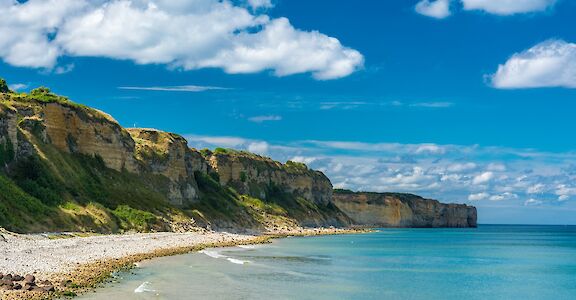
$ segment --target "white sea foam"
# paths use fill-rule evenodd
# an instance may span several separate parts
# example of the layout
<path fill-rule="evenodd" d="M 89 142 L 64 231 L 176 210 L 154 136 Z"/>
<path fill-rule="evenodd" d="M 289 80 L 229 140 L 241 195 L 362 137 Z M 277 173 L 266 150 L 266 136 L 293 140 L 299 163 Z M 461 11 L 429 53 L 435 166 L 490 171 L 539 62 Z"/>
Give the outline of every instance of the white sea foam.
<path fill-rule="evenodd" d="M 242 265 L 250 263 L 250 261 L 246 261 L 238 259 L 232 258 L 227 258 L 228 261 L 235 264 L 239 264 Z"/>
<path fill-rule="evenodd" d="M 244 249 L 253 249 L 257 248 L 257 245 L 238 245 L 237 247 Z"/>
<path fill-rule="evenodd" d="M 154 292 L 155 292 L 155 290 L 150 288 L 150 282 L 144 282 L 138 287 L 134 290 L 134 293 Z"/>
<path fill-rule="evenodd" d="M 226 258 L 227 256 L 221 254 L 216 250 L 202 250 L 198 252 L 204 254 L 213 258 Z"/>

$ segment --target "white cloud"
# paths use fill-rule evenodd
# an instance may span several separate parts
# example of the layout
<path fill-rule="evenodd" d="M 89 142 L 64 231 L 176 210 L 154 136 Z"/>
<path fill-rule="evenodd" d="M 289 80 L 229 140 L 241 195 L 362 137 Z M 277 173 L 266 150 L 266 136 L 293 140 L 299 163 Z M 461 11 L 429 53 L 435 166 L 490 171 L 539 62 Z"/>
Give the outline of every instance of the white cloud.
<path fill-rule="evenodd" d="M 545 186 L 545 185 L 541 183 L 537 183 L 537 184 L 531 186 L 527 189 L 527 193 L 530 194 L 538 194 L 544 192 Z"/>
<path fill-rule="evenodd" d="M 448 108 L 453 106 L 454 104 L 450 102 L 422 102 L 420 103 L 416 103 L 409 105 L 412 107 L 432 108 Z"/>
<path fill-rule="evenodd" d="M 417 154 L 427 153 L 434 154 L 441 154 L 445 153 L 446 150 L 442 147 L 435 144 L 423 144 L 419 146 L 418 147 L 415 152 Z"/>
<path fill-rule="evenodd" d="M 500 201 L 509 200 L 518 199 L 518 195 L 513 193 L 508 192 L 500 194 L 491 196 L 489 199 L 489 200 L 494 201 Z"/>
<path fill-rule="evenodd" d="M 560 40 L 549 40 L 536 45 L 529 49 L 519 53 L 514 54 L 505 64 L 499 65 L 497 72 L 491 76 L 493 86 L 502 89 L 556 87 L 576 88 L 576 44 L 567 42 Z"/>
<path fill-rule="evenodd" d="M 476 185 L 483 184 L 484 184 L 492 180 L 494 176 L 494 173 L 492 172 L 485 172 L 483 173 L 478 175 L 473 178 L 472 183 Z"/>
<path fill-rule="evenodd" d="M 198 144 L 198 148 L 207 146 L 206 144 L 217 147 L 239 147 L 247 143 L 248 141 L 247 139 L 236 137 L 214 136 L 206 136 L 186 135 L 185 137 L 189 143 L 193 144 L 203 143 L 199 145 Z"/>
<path fill-rule="evenodd" d="M 316 161 L 318 159 L 315 157 L 311 157 L 299 156 L 295 156 L 290 159 L 290 161 L 303 163 L 308 164 L 310 164 Z"/>
<path fill-rule="evenodd" d="M 249 144 L 247 148 L 248 151 L 258 154 L 263 155 L 267 155 L 269 151 L 269 145 L 267 142 L 261 141 L 259 142 L 254 142 Z"/>
<path fill-rule="evenodd" d="M 184 85 L 186 86 L 162 86 L 142 87 L 130 86 L 118 87 L 118 89 L 127 90 L 157 91 L 178 92 L 200 92 L 212 90 L 227 90 L 227 88 L 208 86 Z"/>
<path fill-rule="evenodd" d="M 471 201 L 478 201 L 486 199 L 490 197 L 490 194 L 483 192 L 481 193 L 471 194 L 468 196 L 468 200 Z"/>
<path fill-rule="evenodd" d="M 254 9 L 265 8 L 269 8 L 273 7 L 273 4 L 271 0 L 248 0 L 248 4 Z"/>
<path fill-rule="evenodd" d="M 542 205 L 543 203 L 543 201 L 535 199 L 531 199 L 533 198 L 526 200 L 524 203 L 525 206 L 535 206 Z"/>
<path fill-rule="evenodd" d="M 282 120 L 282 116 L 276 115 L 263 115 L 261 116 L 256 116 L 248 118 L 249 121 L 257 123 L 260 123 L 272 121 L 280 121 Z"/>
<path fill-rule="evenodd" d="M 445 18 L 451 15 L 450 6 L 450 0 L 423 0 L 418 2 L 415 7 L 415 11 L 420 14 L 430 17 L 441 19 Z"/>
<path fill-rule="evenodd" d="M 450 165 L 447 167 L 447 171 L 452 172 L 462 172 L 464 171 L 473 170 L 477 168 L 477 164 L 470 162 L 466 163 L 458 163 Z"/>
<path fill-rule="evenodd" d="M 462 0 L 464 10 L 481 10 L 491 14 L 502 15 L 510 15 L 524 13 L 539 12 L 544 11 L 555 4 L 557 0 Z"/>
<path fill-rule="evenodd" d="M 304 31 L 294 28 L 286 18 L 272 18 L 267 15 L 253 12 L 244 7 L 234 5 L 232 1 L 204 0 L 174 1 L 162 0 L 30 0 L 24 3 L 2 0 L 0 4 L 0 57 L 6 62 L 15 66 L 54 69 L 61 56 L 100 57 L 133 61 L 139 64 L 162 64 L 186 70 L 205 68 L 220 68 L 229 73 L 252 73 L 270 70 L 278 77 L 301 73 L 310 73 L 317 79 L 326 80 L 348 76 L 363 65 L 363 56 L 356 50 L 343 46 L 337 39 L 315 31 Z M 250 1 L 251 6 L 269 6 L 269 1 Z"/>
<path fill-rule="evenodd" d="M 9 85 L 9 89 L 10 89 L 14 91 L 18 91 L 23 90 L 28 88 L 28 86 L 29 85 L 25 84 L 18 83 L 16 84 Z"/>

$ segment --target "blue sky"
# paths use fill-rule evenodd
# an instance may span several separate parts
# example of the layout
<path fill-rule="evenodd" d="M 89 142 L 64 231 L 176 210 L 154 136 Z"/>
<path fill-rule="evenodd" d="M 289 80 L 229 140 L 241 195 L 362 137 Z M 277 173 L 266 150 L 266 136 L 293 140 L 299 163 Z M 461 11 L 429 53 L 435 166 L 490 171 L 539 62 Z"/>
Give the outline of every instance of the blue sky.
<path fill-rule="evenodd" d="M 192 147 L 227 147 L 247 149 L 281 160 L 299 160 L 325 172 L 337 187 L 359 190 L 410 192 L 451 202 L 471 203 L 479 208 L 481 223 L 529 223 L 576 224 L 576 139 L 572 138 L 576 105 L 576 2 L 565 0 L 498 1 L 494 0 L 382 1 L 276 0 L 225 1 L 205 0 L 158 1 L 66 0 L 0 1 L 0 75 L 22 92 L 44 84 L 76 101 L 110 112 L 123 126 L 151 127 L 186 135 Z"/>

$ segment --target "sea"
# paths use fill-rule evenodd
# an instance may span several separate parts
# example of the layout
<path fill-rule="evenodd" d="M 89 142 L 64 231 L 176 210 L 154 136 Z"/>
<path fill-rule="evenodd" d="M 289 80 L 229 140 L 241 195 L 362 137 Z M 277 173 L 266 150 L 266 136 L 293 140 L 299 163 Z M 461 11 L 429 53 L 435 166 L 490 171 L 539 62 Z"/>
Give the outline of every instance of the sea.
<path fill-rule="evenodd" d="M 373 233 L 345 235 L 289 238 L 274 240 L 271 244 L 206 250 L 179 256 L 160 258 L 145 262 L 129 272 L 117 273 L 113 281 L 80 299 L 299 299 L 520 299 L 576 299 L 576 226 L 537 226 L 482 225 L 472 229 L 376 229 Z"/>

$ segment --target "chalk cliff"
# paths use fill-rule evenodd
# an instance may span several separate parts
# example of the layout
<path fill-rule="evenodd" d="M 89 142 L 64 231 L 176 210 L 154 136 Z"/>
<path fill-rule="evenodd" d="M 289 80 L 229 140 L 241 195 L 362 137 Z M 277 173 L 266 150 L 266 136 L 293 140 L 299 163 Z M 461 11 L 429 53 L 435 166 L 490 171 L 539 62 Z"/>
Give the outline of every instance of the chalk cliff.
<path fill-rule="evenodd" d="M 410 194 L 388 193 L 365 193 L 361 192 L 357 193 L 339 190 L 334 195 L 334 203 L 353 220 L 354 224 L 375 227 L 477 227 L 477 212 L 475 207 L 462 204 L 443 204 L 436 200 L 425 199 L 419 196 Z"/>

